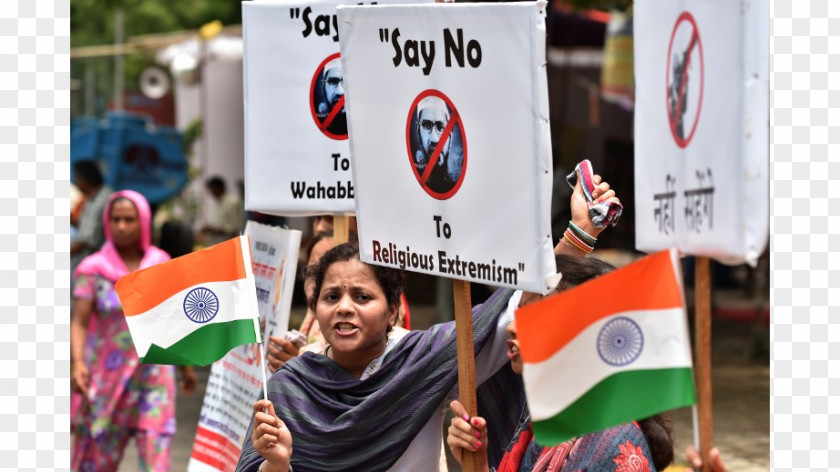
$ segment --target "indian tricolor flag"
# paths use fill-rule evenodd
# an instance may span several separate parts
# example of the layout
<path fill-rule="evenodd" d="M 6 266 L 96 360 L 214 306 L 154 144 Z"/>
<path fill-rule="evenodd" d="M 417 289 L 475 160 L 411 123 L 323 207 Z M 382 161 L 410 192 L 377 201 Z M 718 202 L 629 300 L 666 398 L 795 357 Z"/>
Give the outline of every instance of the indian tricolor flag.
<path fill-rule="evenodd" d="M 248 236 L 240 236 L 222 243 L 124 276 L 115 285 L 125 314 L 130 333 L 141 361 L 146 364 L 207 365 L 223 357 L 230 349 L 243 344 L 259 342 L 259 327 L 255 280 L 252 267 Z"/>
<path fill-rule="evenodd" d="M 571 438 L 695 403 L 695 395 L 690 348 L 678 261 L 675 250 L 655 254 L 567 291 L 519 309 L 516 314 L 517 331 L 523 363 L 523 376 L 535 437 L 540 445 L 554 445 Z"/>

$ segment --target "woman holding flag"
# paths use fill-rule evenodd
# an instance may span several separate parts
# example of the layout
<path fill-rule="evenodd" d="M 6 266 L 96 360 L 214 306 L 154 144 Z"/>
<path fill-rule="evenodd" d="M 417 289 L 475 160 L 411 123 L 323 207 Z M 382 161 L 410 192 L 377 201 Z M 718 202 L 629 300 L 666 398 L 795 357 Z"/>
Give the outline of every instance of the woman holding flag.
<path fill-rule="evenodd" d="M 111 194 L 103 216 L 106 242 L 100 250 L 84 259 L 75 271 L 74 303 L 71 324 L 71 385 L 73 390 L 71 411 L 73 439 L 72 471 L 116 471 L 130 436 L 135 437 L 142 470 L 169 471 L 169 443 L 175 431 L 175 374 L 173 366 L 140 364 L 114 286 L 117 280 L 128 273 L 169 260 L 169 255 L 151 244 L 151 213 L 147 200 L 140 194 L 128 189 Z M 183 390 L 190 394 L 195 388 L 196 378 L 192 369 L 183 371 Z"/>
<path fill-rule="evenodd" d="M 306 353 L 287 362 L 267 381 L 268 399 L 254 403 L 255 416 L 242 449 L 237 471 L 260 472 L 283 471 L 335 471 L 438 470 L 444 412 L 449 399 L 453 398 L 457 381 L 455 331 L 453 322 L 436 325 L 425 331 L 412 331 L 398 339 L 388 336 L 396 319 L 402 278 L 397 270 L 360 262 L 357 244 L 348 243 L 329 250 L 321 259 L 315 271 L 315 293 L 309 302 L 328 344 L 322 354 Z M 510 303 L 514 290 L 499 289 L 484 304 L 473 309 L 476 381 L 479 386 L 479 408 L 507 421 L 512 433 L 518 411 L 500 411 L 497 407 L 523 401 L 522 391 L 503 388 L 513 374 L 507 366 L 506 328 L 517 305 Z M 604 228 L 596 228 L 589 217 L 590 203 L 619 205 L 614 191 L 597 176 L 588 175 L 586 195 L 579 180 L 571 197 L 572 220 L 578 228 L 595 237 Z M 588 252 L 585 247 L 563 239 L 555 248 L 555 252 L 581 257 Z M 494 445 L 498 453 L 509 438 L 499 434 Z"/>

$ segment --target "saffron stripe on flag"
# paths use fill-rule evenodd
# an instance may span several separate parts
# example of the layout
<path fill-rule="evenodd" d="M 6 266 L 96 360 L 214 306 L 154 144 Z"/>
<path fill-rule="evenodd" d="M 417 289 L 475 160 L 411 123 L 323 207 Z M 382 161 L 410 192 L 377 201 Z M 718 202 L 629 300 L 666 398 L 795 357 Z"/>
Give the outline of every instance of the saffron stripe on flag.
<path fill-rule="evenodd" d="M 694 403 L 695 399 L 692 375 L 690 342 L 685 317 L 676 251 L 668 249 L 561 294 L 533 304 L 517 313 L 517 333 L 523 360 L 523 378 L 537 441 L 542 445 L 553 445 L 570 438 Z"/>
<path fill-rule="evenodd" d="M 556 415 L 544 420 L 532 422 L 534 434 L 538 443 L 543 446 L 555 445 L 574 437 L 604 429 L 622 423 L 649 417 L 660 412 L 688 406 L 695 403 L 692 368 L 687 367 L 672 369 L 637 370 L 618 373 L 603 380 L 566 409 Z M 632 395 L 632 401 L 623 402 L 615 400 L 626 396 L 628 392 L 641 392 L 645 393 L 641 395 Z"/>
<path fill-rule="evenodd" d="M 628 311 L 665 309 L 683 306 L 682 293 L 677 281 L 669 250 L 652 255 L 565 292 L 547 298 L 539 303 L 520 308 L 516 313 L 517 326 L 520 338 L 527 332 L 543 332 L 547 326 L 561 325 L 562 329 L 556 331 L 550 336 L 536 336 L 520 347 L 524 362 L 540 362 L 550 357 L 590 325 L 600 319 Z M 671 271 L 661 270 L 666 262 Z M 571 314 L 568 307 L 575 307 L 575 311 Z M 626 295 L 633 292 L 632 297 Z"/>
<path fill-rule="evenodd" d="M 239 236 L 230 240 L 160 264 L 128 274 L 119 280 L 115 287 L 120 293 L 120 301 L 126 317 L 140 314 L 148 311 L 179 292 L 190 287 L 211 282 L 223 282 L 243 279 L 247 277 Z M 133 286 L 133 290 L 122 290 L 128 286 Z"/>
<path fill-rule="evenodd" d="M 523 380 L 526 386 L 539 384 L 542 388 L 528 390 L 529 412 L 536 421 L 551 417 L 568 407 L 604 379 L 621 371 L 691 367 L 691 353 L 688 341 L 684 335 L 685 324 L 683 308 L 673 309 L 618 313 L 613 317 L 602 319 L 590 326 L 561 350 L 542 362 L 532 363 L 525 360 L 523 367 Z M 609 359 L 609 352 L 599 353 L 600 348 L 609 349 L 610 345 L 599 346 L 603 328 L 618 318 L 625 318 L 621 322 L 630 320 L 638 326 L 640 335 L 636 349 L 627 349 L 623 353 L 630 362 L 622 365 L 609 364 L 604 356 Z M 517 329 L 520 340 L 520 346 L 523 351 L 534 335 L 530 333 L 524 333 Z M 630 348 L 631 338 L 625 337 L 625 348 Z M 574 382 L 563 382 L 562 379 L 574 379 Z M 603 340 L 610 340 L 606 333 Z"/>

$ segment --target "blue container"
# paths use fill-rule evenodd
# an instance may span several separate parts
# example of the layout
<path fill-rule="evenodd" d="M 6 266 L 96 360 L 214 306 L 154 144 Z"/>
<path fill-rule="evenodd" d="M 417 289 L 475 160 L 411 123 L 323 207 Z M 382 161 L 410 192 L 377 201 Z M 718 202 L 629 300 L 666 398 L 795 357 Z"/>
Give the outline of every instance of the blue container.
<path fill-rule="evenodd" d="M 149 118 L 144 115 L 119 112 L 111 112 L 102 120 L 90 117 L 75 118 L 71 124 L 71 166 L 79 160 L 95 160 L 100 164 L 107 184 L 115 190 L 129 189 L 138 191 L 153 205 L 157 205 L 177 194 L 188 182 L 188 163 L 184 154 L 182 136 L 176 129 L 166 126 L 155 126 Z"/>

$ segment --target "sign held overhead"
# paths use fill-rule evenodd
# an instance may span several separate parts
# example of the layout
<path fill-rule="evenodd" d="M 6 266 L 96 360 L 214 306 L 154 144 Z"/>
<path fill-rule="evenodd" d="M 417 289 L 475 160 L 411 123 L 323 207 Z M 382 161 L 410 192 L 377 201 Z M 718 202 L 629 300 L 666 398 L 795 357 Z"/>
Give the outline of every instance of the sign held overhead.
<path fill-rule="evenodd" d="M 336 7 L 341 4 L 340 0 L 280 1 L 243 2 L 245 121 L 245 209 L 280 215 L 354 214 L 355 185 L 352 179 L 352 161 L 348 144 L 348 127 L 345 100 L 345 79 L 339 52 L 339 28 Z M 371 3 L 399 3 L 413 0 L 379 0 Z"/>
<path fill-rule="evenodd" d="M 636 248 L 647 253 L 676 246 L 684 253 L 710 257 L 729 264 L 748 263 L 754 265 L 767 245 L 769 222 L 769 89 L 768 71 L 769 11 L 766 2 L 735 1 L 725 2 L 655 0 L 639 3 L 634 10 L 636 86 L 635 169 Z"/>
<path fill-rule="evenodd" d="M 353 165 L 361 256 L 365 262 L 468 281 L 546 292 L 545 276 L 555 273 L 549 216 L 552 176 L 545 63 L 544 2 L 500 5 L 476 4 L 341 6 L 338 10 L 350 143 Z M 494 113 L 488 113 L 488 101 L 492 101 Z M 498 31 L 510 33 L 500 38 Z"/>

